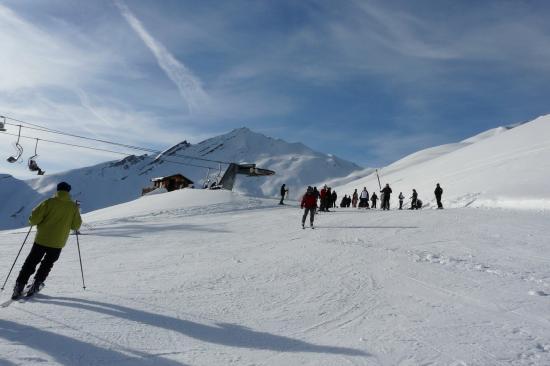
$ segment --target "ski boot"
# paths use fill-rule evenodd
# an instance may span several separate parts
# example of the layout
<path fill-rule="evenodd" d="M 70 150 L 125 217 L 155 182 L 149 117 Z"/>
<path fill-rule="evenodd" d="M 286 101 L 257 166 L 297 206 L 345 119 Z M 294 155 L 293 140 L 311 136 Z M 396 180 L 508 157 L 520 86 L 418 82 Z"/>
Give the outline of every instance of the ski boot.
<path fill-rule="evenodd" d="M 24 286 L 24 284 L 16 283 L 14 287 L 13 293 L 11 297 L 12 300 L 16 300 L 20 298 L 23 294 Z"/>
<path fill-rule="evenodd" d="M 35 281 L 30 287 L 26 293 L 25 296 L 27 297 L 31 297 L 37 293 L 45 286 L 43 283 Z"/>

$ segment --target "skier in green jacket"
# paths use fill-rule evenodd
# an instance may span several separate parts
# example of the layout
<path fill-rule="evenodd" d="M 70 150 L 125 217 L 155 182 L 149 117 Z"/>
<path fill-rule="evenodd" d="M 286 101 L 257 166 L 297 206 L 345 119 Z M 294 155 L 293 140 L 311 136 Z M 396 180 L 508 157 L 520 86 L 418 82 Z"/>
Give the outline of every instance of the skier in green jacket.
<path fill-rule="evenodd" d="M 62 182 L 57 185 L 57 192 L 54 197 L 47 199 L 34 208 L 29 219 L 30 226 L 37 226 L 37 232 L 34 244 L 22 267 L 15 284 L 12 299 L 16 299 L 22 296 L 25 287 L 31 275 L 35 272 L 36 266 L 40 263 L 38 270 L 35 275 L 33 283 L 27 291 L 27 296 L 30 296 L 39 291 L 53 266 L 59 257 L 62 249 L 65 245 L 71 230 L 78 230 L 82 223 L 78 207 L 71 199 L 70 194 L 71 187 L 67 182 Z"/>

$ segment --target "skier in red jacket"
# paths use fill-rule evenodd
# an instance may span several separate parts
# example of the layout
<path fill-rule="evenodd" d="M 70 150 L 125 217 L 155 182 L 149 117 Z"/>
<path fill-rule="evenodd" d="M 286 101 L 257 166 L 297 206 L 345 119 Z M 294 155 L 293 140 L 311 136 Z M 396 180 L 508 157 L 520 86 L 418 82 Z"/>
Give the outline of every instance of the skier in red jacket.
<path fill-rule="evenodd" d="M 308 186 L 307 190 L 303 197 L 301 203 L 301 207 L 305 210 L 302 219 L 302 228 L 306 229 L 305 228 L 305 222 L 309 212 L 310 218 L 310 226 L 313 230 L 314 226 L 313 227 L 315 213 L 317 206 L 317 198 L 313 191 L 312 187 Z"/>

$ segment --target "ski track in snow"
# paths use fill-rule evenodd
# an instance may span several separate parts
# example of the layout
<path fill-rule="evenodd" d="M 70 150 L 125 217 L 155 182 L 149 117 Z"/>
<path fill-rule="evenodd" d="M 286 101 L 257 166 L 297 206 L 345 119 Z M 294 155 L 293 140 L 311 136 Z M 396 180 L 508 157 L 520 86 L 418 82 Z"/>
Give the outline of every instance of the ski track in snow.
<path fill-rule="evenodd" d="M 41 293 L 25 303 L 14 303 L 0 312 L 0 365 L 379 365 L 550 365 L 550 252 L 548 245 L 550 214 L 501 210 L 473 209 L 390 211 L 342 209 L 316 216 L 316 230 L 300 228 L 301 210 L 294 206 L 279 206 L 272 200 L 241 198 L 233 202 L 166 210 L 121 217 L 96 216 L 83 231 L 81 246 L 87 290 L 81 290 L 80 270 L 73 236 Z M 0 262 L 7 273 L 24 233 L 0 232 Z M 21 258 L 12 277 L 20 269 Z"/>

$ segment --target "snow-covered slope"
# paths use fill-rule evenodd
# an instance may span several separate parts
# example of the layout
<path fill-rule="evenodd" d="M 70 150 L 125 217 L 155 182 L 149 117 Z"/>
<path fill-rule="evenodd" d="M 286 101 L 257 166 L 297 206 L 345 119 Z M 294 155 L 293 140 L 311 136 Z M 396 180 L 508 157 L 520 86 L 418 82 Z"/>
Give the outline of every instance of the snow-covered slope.
<path fill-rule="evenodd" d="M 258 167 L 274 170 L 276 175 L 268 177 L 254 177 L 238 176 L 234 191 L 249 195 L 269 197 L 278 196 L 280 187 L 284 182 L 289 189 L 290 197 L 297 197 L 302 191 L 304 186 L 334 178 L 344 177 L 361 168 L 353 163 L 338 158 L 334 156 L 316 152 L 300 143 L 288 143 L 282 140 L 270 138 L 245 128 L 240 128 L 223 135 L 192 145 L 185 141 L 166 150 L 157 156 L 131 156 L 119 161 L 103 163 L 93 166 L 45 176 L 25 182 L 20 182 L 25 189 L 13 189 L 11 185 L 4 188 L 4 183 L 0 179 L 0 200 L 9 199 L 18 204 L 7 206 L 0 211 L 0 229 L 22 226 L 19 221 L 4 219 L 17 212 L 26 219 L 32 207 L 37 201 L 53 194 L 57 183 L 64 180 L 73 186 L 72 197 L 81 201 L 83 213 L 132 200 L 140 196 L 142 188 L 150 186 L 152 178 L 180 173 L 195 182 L 195 187 L 201 187 L 208 174 L 212 178 L 222 175 L 227 165 L 221 165 L 207 161 L 184 158 L 188 156 L 217 161 L 245 163 L 256 163 Z"/>
<path fill-rule="evenodd" d="M 278 201 L 240 196 L 234 193 L 182 189 L 165 195 L 154 195 L 84 215 L 85 226 L 79 241 L 87 290 L 82 289 L 76 238 L 72 236 L 46 282 L 46 287 L 34 299 L 0 309 L 0 365 L 159 366 L 263 365 L 267 366 L 402 365 L 451 365 L 546 366 L 550 364 L 550 320 L 548 313 L 550 289 L 549 249 L 548 242 L 550 213 L 471 209 L 427 210 L 417 212 L 340 209 L 318 215 L 315 230 L 300 228 L 301 211 L 295 207 L 277 205 Z M 0 232 L 0 267 L 6 275 L 27 230 Z M 16 273 L 30 247 L 26 246 L 0 302 L 7 300 Z"/>
<path fill-rule="evenodd" d="M 408 198 L 413 188 L 417 190 L 421 199 L 433 207 L 435 199 L 433 193 L 436 183 L 440 183 L 444 190 L 443 202 L 446 207 L 509 207 L 543 209 L 550 209 L 550 122 L 550 116 L 544 116 L 530 122 L 511 127 L 494 129 L 455 144 L 441 146 L 418 152 L 379 170 L 382 185 L 389 183 L 394 192 L 392 203 L 393 208 L 397 205 L 396 197 L 401 191 Z M 366 186 L 369 191 L 378 191 L 378 182 L 375 173 L 365 177 L 336 188 L 341 193 L 351 193 L 355 187 L 359 190 Z"/>

